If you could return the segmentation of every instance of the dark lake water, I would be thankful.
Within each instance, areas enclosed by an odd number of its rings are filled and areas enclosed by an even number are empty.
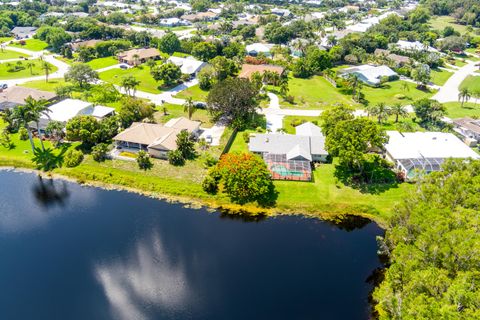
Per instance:
[[[105,319],[134,320],[169,319],[369,319],[368,295],[373,286],[367,280],[375,269],[381,266],[377,256],[375,236],[383,231],[371,222],[356,230],[350,225],[340,228],[321,221],[296,217],[271,218],[259,221],[248,221],[230,218],[203,210],[195,210],[125,192],[109,191],[40,178],[33,174],[0,171],[0,320],[58,320],[79,319],[84,320]]]

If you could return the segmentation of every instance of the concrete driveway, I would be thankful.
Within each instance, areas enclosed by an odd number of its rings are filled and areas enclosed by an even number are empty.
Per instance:
[[[459,88],[461,84],[466,77],[470,75],[475,75],[475,70],[479,69],[475,65],[479,62],[469,61],[466,65],[458,69],[447,81],[440,89],[432,98],[442,103],[458,101],[459,92]]]

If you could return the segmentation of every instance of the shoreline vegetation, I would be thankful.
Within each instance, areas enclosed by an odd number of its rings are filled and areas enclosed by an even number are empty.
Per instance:
[[[369,206],[332,204],[329,208],[316,208],[310,204],[302,207],[281,205],[273,208],[262,208],[254,204],[240,205],[230,202],[227,196],[223,195],[212,196],[203,192],[200,184],[193,187],[191,183],[179,192],[173,192],[169,190],[158,190],[160,186],[153,181],[149,183],[136,183],[133,177],[127,178],[126,174],[121,176],[113,167],[109,173],[104,175],[88,174],[88,170],[73,170],[76,168],[61,168],[48,172],[37,170],[32,163],[5,158],[0,155],[0,170],[11,170],[16,172],[33,173],[44,178],[63,180],[88,187],[101,188],[107,190],[125,191],[168,202],[181,204],[186,207],[195,209],[204,208],[214,211],[216,210],[235,215],[275,217],[281,215],[288,215],[301,216],[307,218],[315,218],[331,222],[341,222],[351,216],[366,218],[374,222],[383,229],[387,229],[387,221],[376,212],[372,212],[375,208]],[[198,189],[197,194],[194,189]]]

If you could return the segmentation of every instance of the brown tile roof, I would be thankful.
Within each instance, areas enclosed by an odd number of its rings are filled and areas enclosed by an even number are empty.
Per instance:
[[[30,96],[36,100],[43,99],[48,100],[52,100],[58,96],[55,93],[44,91],[18,86],[14,86],[7,89],[0,93],[0,103],[8,102],[18,104],[24,104],[27,97]]]
[[[240,78],[249,78],[256,72],[260,72],[258,73],[262,74],[266,71],[275,72],[281,75],[285,70],[283,67],[274,65],[265,65],[267,64],[259,65],[247,64],[243,64],[240,72],[239,75]]]
[[[217,14],[209,11],[205,12],[200,12],[196,14],[192,14],[184,15],[180,17],[181,19],[186,20],[192,22],[203,20],[212,19],[218,16]]]
[[[154,48],[143,48],[139,49],[134,49],[127,51],[122,52],[117,55],[120,59],[132,62],[135,60],[133,56],[138,55],[138,59],[140,60],[154,58],[160,56],[160,52],[158,49]]]
[[[468,117],[463,117],[465,118],[454,119],[453,122],[456,126],[462,127],[467,129],[478,134],[480,134],[480,120],[476,120]]]
[[[201,122],[197,121],[193,121],[188,119],[184,117],[179,117],[181,118],[177,118],[169,120],[165,125],[167,127],[173,128],[175,129],[186,130],[190,133],[191,133],[196,130],[198,130],[201,124]]]
[[[97,40],[93,39],[91,40],[76,42],[72,42],[69,46],[73,49],[71,50],[77,50],[81,47],[93,47],[97,44],[103,42],[103,40]]]

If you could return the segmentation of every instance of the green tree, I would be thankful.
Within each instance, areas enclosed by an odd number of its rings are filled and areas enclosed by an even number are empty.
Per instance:
[[[82,89],[86,87],[90,82],[93,82],[99,79],[97,72],[92,69],[88,64],[78,63],[73,65],[69,68],[68,72],[64,76],[66,82],[70,81],[77,85]]]
[[[82,152],[80,150],[70,149],[65,153],[64,160],[64,164],[68,167],[74,167],[78,166],[82,162],[84,157]]]
[[[15,107],[11,116],[12,120],[16,127],[23,127],[27,130],[30,143],[31,144],[32,152],[34,151],[35,147],[33,140],[32,133],[29,124],[30,122],[35,121],[37,115],[35,115],[34,111],[29,107],[25,105],[19,105]]]
[[[185,163],[185,159],[183,156],[181,151],[179,150],[173,150],[169,152],[168,153],[168,160],[171,165],[178,166],[183,166]]]
[[[388,140],[386,133],[382,130],[373,122],[366,118],[356,118],[349,120],[344,120],[339,122],[330,130],[326,136],[325,146],[330,155],[339,158],[340,164],[352,172],[357,172],[361,174],[364,172],[365,156],[369,150],[382,147]]]
[[[58,146],[61,140],[64,138],[65,134],[63,130],[64,130],[65,126],[62,122],[58,121],[50,121],[45,129],[46,133],[51,136],[55,139],[55,146]]]
[[[325,110],[320,116],[321,122],[321,128],[324,135],[328,136],[330,133],[339,122],[347,120],[353,120],[354,118],[353,112],[354,110],[352,107],[341,104],[339,105],[333,106],[333,108]]]
[[[427,84],[430,82],[431,78],[431,72],[430,67],[426,64],[421,64],[412,70],[411,75],[412,79],[417,82],[419,88],[426,88]]]
[[[183,158],[188,160],[194,158],[196,154],[195,150],[195,146],[194,142],[191,138],[189,132],[185,130],[182,130],[177,136],[176,142],[177,148],[180,152],[181,153]]]
[[[399,103],[395,103],[391,108],[391,114],[394,115],[395,115],[395,123],[398,123],[399,117],[404,117],[408,116],[408,113],[406,109],[403,105]]]
[[[148,153],[143,150],[140,150],[137,155],[136,161],[137,161],[138,166],[140,169],[145,171],[151,169],[153,166],[153,164]]]
[[[66,125],[66,139],[70,141],[80,141],[86,146],[84,147],[90,148],[99,142],[101,134],[101,126],[99,122],[92,116],[79,115],[73,118],[68,121]]]
[[[412,105],[415,113],[422,124],[429,124],[434,125],[438,123],[446,113],[446,108],[442,104],[435,100],[431,100],[426,98],[415,101]]]
[[[215,70],[210,66],[206,66],[200,70],[197,76],[198,81],[200,89],[207,91],[210,90],[214,83],[215,79]]]
[[[470,90],[467,88],[461,88],[458,96],[459,100],[460,102],[461,100],[461,107],[463,108],[465,103],[469,101],[467,100],[470,100],[471,96]]]
[[[209,63],[213,68],[215,72],[216,78],[216,79],[220,81],[225,79],[230,76],[234,76],[238,71],[238,68],[235,62],[222,56],[218,56],[209,61]]]
[[[190,0],[190,4],[191,4],[193,10],[201,12],[207,11],[211,6],[211,1],[209,0]]]
[[[42,151],[45,151],[42,135],[39,125],[40,118],[42,115],[47,116],[50,111],[50,110],[47,106],[47,101],[43,99],[39,99],[39,100],[34,99],[30,96],[28,96],[25,100],[25,107],[31,110],[31,114],[33,118],[30,121],[35,122],[41,145]]]
[[[215,45],[211,43],[205,42],[200,42],[196,44],[195,44],[192,49],[192,55],[198,59],[206,62],[214,58],[217,54],[217,49]]]
[[[43,150],[39,148],[35,148],[33,154],[32,160],[36,165],[37,169],[45,171],[50,171],[58,167],[61,167],[63,162],[63,151],[60,155],[55,155],[52,149],[50,148]]]
[[[258,106],[257,95],[258,97],[258,89],[254,87],[250,81],[246,79],[234,78],[228,78],[215,84],[210,91],[207,98],[209,112],[212,116],[214,121],[221,119],[225,120],[230,124],[238,128],[245,126],[256,113]]]
[[[147,118],[152,118],[154,111],[155,113],[154,105],[145,101],[138,99],[129,97],[123,99],[118,112],[118,117],[121,124],[124,128],[128,127],[134,122],[141,121]]]
[[[106,160],[107,159],[108,149],[108,145],[105,143],[99,143],[92,148],[91,153],[93,159],[97,162],[102,162]]]
[[[140,85],[140,81],[138,79],[131,75],[124,77],[121,80],[120,86],[122,87],[127,95],[134,97],[138,86]]]
[[[48,84],[49,74],[52,69],[52,66],[47,62],[43,61],[41,64],[41,68],[44,70],[45,74],[46,81]]]
[[[376,117],[379,124],[381,123],[388,118],[391,113],[391,108],[386,105],[385,103],[381,102],[379,103],[377,103],[371,111],[371,115]]]
[[[157,66],[151,69],[151,74],[153,78],[157,81],[163,81],[164,86],[170,86],[177,83],[181,77],[181,72],[180,67],[170,62]]]
[[[168,33],[161,38],[160,38],[158,42],[159,50],[168,54],[171,55],[175,52],[180,50],[181,46],[180,40],[178,38],[175,33],[171,32],[168,32]]]

